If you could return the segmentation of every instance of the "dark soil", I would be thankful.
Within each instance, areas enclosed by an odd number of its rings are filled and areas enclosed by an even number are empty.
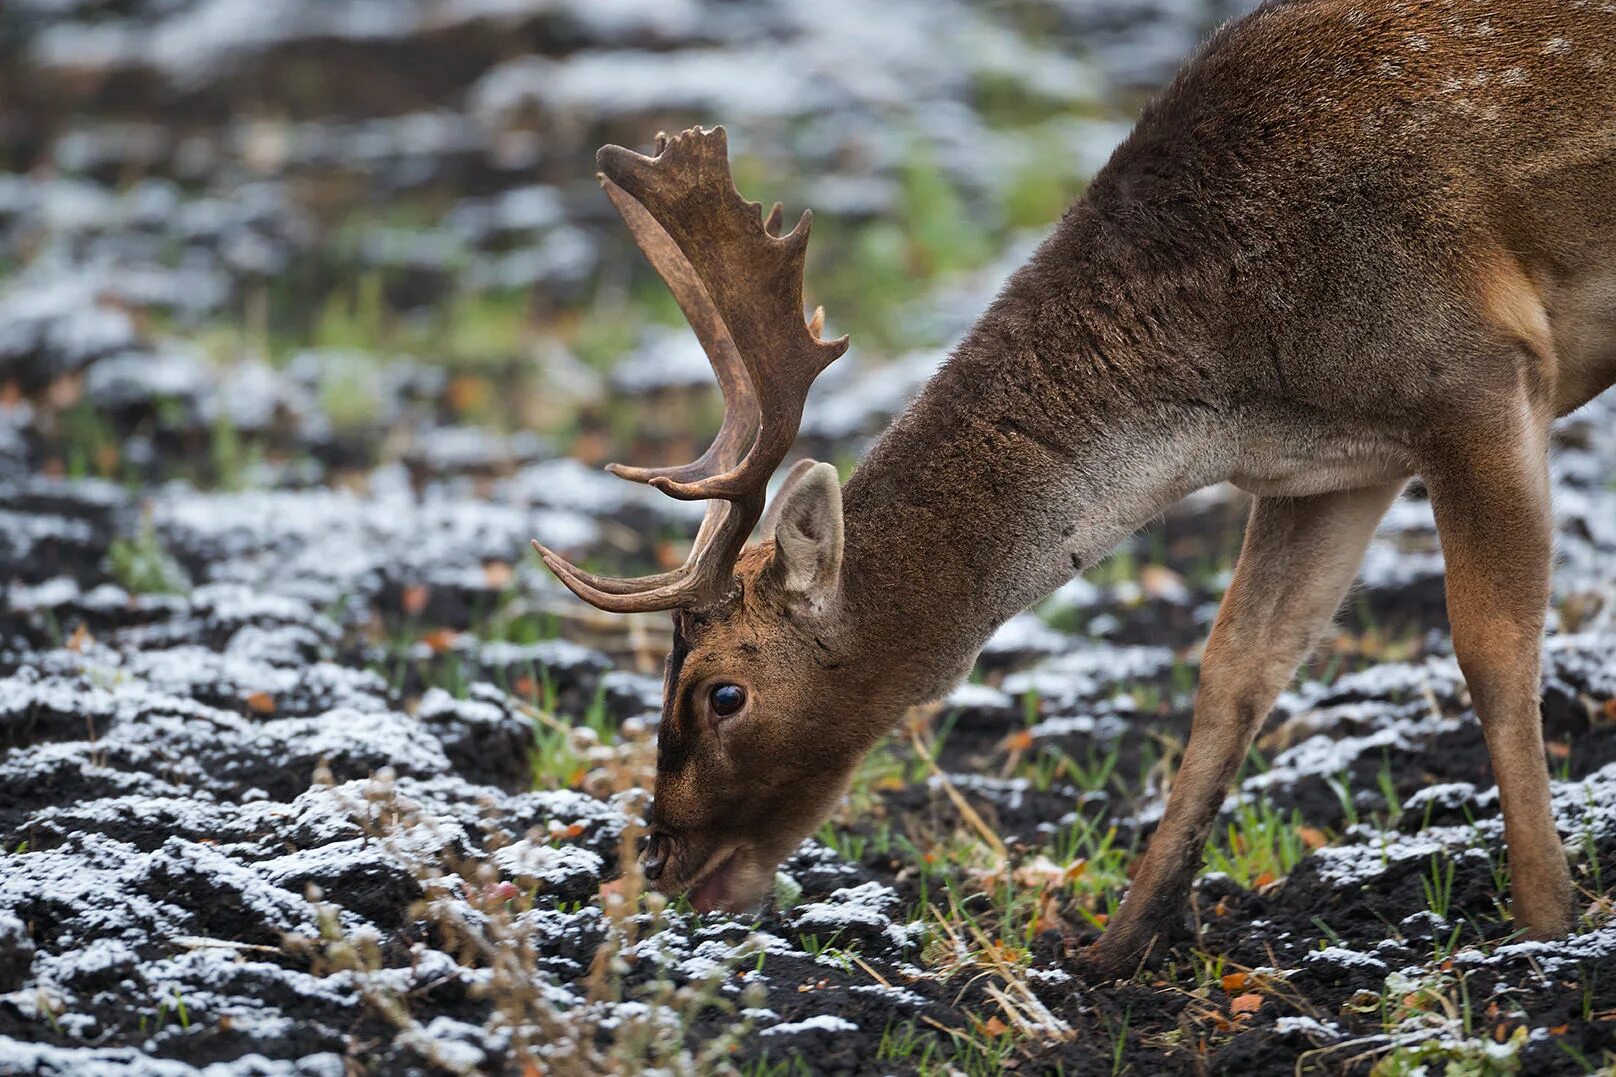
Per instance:
[[[866,300],[906,353],[884,363],[857,352],[827,374],[805,418],[803,449],[832,460],[853,456],[925,377],[1027,244],[1004,207],[1030,176],[966,148],[1000,136],[1094,167],[1144,90],[1231,4],[850,4],[874,60],[826,66],[847,36],[783,4],[271,4],[264,19],[231,0],[18,1],[0,10],[0,304],[0,1074],[303,1075],[740,1070],[751,1073],[1584,1073],[1616,1061],[1616,403],[1597,402],[1556,434],[1557,570],[1542,697],[1557,815],[1579,885],[1579,934],[1551,944],[1520,941],[1504,908],[1501,820],[1487,756],[1446,636],[1440,554],[1417,488],[1388,516],[1332,643],[1304,670],[1266,725],[1213,844],[1234,863],[1252,865],[1263,827],[1300,849],[1281,872],[1201,875],[1180,944],[1123,982],[1083,982],[1072,955],[1097,937],[1161,811],[1165,778],[1188,736],[1199,649],[1239,545],[1245,502],[1228,489],[1201,494],[989,642],[972,682],[918,723],[939,764],[934,773],[901,737],[881,747],[836,820],[783,866],[775,897],[754,917],[705,917],[643,898],[622,911],[620,867],[646,801],[667,625],[590,618],[525,553],[534,534],[601,564],[640,569],[678,556],[701,511],[607,479],[581,460],[672,458],[711,426],[706,374],[643,312],[607,362],[590,351],[655,302],[588,179],[595,145],[722,118],[753,168],[847,228],[813,276]],[[878,251],[895,219],[987,220],[981,241],[1005,253],[910,292],[883,293],[846,251]],[[899,236],[911,269],[949,269],[923,236]],[[916,203],[916,176],[943,176],[956,197]],[[953,788],[1007,850],[999,861],[948,790]],[[1016,65],[967,46],[1004,33]]]

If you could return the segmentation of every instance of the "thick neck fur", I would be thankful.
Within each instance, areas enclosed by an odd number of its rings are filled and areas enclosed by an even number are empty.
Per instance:
[[[1078,210],[1013,278],[919,398],[887,431],[848,483],[844,495],[843,611],[855,660],[905,705],[939,698],[967,671],[980,647],[999,625],[1108,553],[1117,543],[1187,493],[1222,476],[1210,411],[1186,396],[1174,355],[1195,354],[1189,342],[1149,332],[1164,323],[1149,317],[1154,297],[1127,290],[1125,271],[1097,247],[1101,225]]]

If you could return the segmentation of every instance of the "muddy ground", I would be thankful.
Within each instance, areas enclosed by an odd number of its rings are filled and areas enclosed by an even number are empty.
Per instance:
[[[1558,944],[1520,942],[1506,913],[1497,792],[1445,630],[1440,551],[1418,487],[1388,515],[1332,642],[1285,694],[1242,775],[1195,893],[1191,932],[1162,965],[1106,985],[1074,978],[1068,953],[1099,935],[1156,820],[1187,731],[1200,645],[1237,550],[1244,505],[1230,490],[1206,491],[993,638],[970,682],[877,749],[835,819],[785,865],[759,915],[699,917],[622,877],[653,760],[666,620],[600,618],[560,591],[525,550],[532,535],[615,570],[677,563],[700,512],[600,474],[603,460],[679,458],[716,420],[705,364],[627,248],[590,178],[593,147],[699,121],[728,123],[744,190],[819,211],[809,290],[856,346],[822,381],[805,416],[802,451],[847,463],[926,377],[1005,274],[1121,136],[1136,105],[1230,4],[779,3],[415,2],[333,5],[295,0],[17,0],[0,16],[0,805],[0,1074],[267,1074],[604,1072],[1585,1073],[1616,1061],[1616,402],[1600,401],[1558,427],[1554,473],[1558,555],[1543,705],[1558,819],[1579,887],[1579,934]]]

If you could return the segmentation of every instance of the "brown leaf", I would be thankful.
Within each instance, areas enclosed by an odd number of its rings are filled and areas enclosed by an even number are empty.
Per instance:
[[[1265,871],[1256,877],[1253,881],[1252,890],[1260,890],[1272,884],[1276,881],[1276,877],[1274,873]]]
[[[1259,1011],[1263,1002],[1262,995],[1254,993],[1247,993],[1234,997],[1230,1003],[1230,1011],[1234,1014],[1253,1014]]]
[[[1247,975],[1242,972],[1235,972],[1224,975],[1221,979],[1221,986],[1227,994],[1234,995],[1244,990],[1247,980]]]
[[[1315,850],[1326,846],[1329,842],[1328,836],[1320,829],[1309,826],[1298,827],[1297,834],[1309,850]]]
[[[245,697],[245,701],[250,710],[259,715],[273,715],[277,708],[275,700],[269,693],[262,691],[257,691],[249,694]]]
[[[453,649],[459,638],[459,633],[451,629],[439,628],[424,633],[420,638],[435,654],[441,654]]]
[[[82,653],[95,643],[95,638],[82,621],[77,627],[66,644],[66,649],[76,653]]]
[[[447,387],[446,395],[450,406],[454,411],[463,414],[485,410],[492,394],[491,386],[486,378],[474,375],[460,374],[451,379]]]
[[[430,588],[423,584],[405,586],[401,595],[401,607],[406,614],[412,615],[419,615],[426,607],[430,598]]]
[[[989,1018],[983,1027],[984,1033],[991,1037],[997,1037],[1002,1035],[1009,1031],[1009,1026],[996,1015]]]
[[[1144,566],[1140,571],[1139,577],[1140,586],[1146,595],[1155,599],[1174,599],[1187,594],[1182,576],[1166,566],[1152,564]]]

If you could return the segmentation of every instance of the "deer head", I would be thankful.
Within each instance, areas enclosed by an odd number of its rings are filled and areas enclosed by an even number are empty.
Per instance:
[[[768,890],[775,866],[828,814],[869,739],[833,720],[845,646],[839,627],[842,549],[841,493],[834,467],[805,460],[792,469],[765,519],[766,485],[796,437],[806,395],[814,378],[847,349],[847,338],[822,341],[823,308],[805,323],[802,295],[804,257],[812,218],[806,210],[794,230],[782,236],[780,204],[767,216],[738,194],[730,174],[722,127],[659,137],[652,158],[611,145],[599,151],[600,181],[653,267],[662,275],[710,358],[726,407],[720,430],[708,450],[690,464],[660,469],[610,465],[613,474],[653,486],[676,498],[710,500],[689,558],[672,572],[638,579],[606,578],[587,573],[535,542],[546,565],[578,598],[610,612],[674,611],[674,644],[665,666],[664,702],[644,873],[668,893],[689,890],[697,909],[744,909]],[[761,541],[749,548],[746,541],[761,520]]]

